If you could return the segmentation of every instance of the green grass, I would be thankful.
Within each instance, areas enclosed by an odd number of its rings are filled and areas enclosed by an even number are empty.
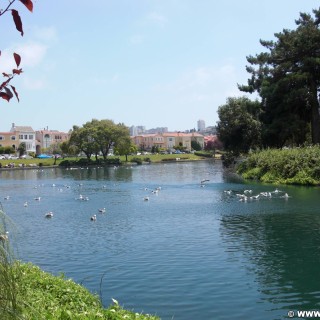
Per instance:
[[[63,320],[72,319],[86,319],[90,320],[101,319],[112,320],[125,319],[158,320],[158,317],[126,310],[121,307],[115,299],[112,305],[104,309],[98,296],[91,293],[85,288],[70,279],[66,279],[63,275],[55,276],[43,271],[38,267],[30,263],[26,264],[16,262],[13,267],[17,272],[19,285],[18,298],[22,306],[21,311],[22,319],[43,319],[47,320],[59,319]]]
[[[282,184],[316,185],[320,185],[320,146],[314,146],[312,147],[306,147],[287,149],[269,149],[250,153],[246,159],[237,167],[237,171],[244,179],[255,179],[264,182]]]
[[[193,161],[198,160],[205,159],[205,157],[194,154],[169,154],[165,155],[159,154],[150,154],[146,155],[138,155],[140,156],[135,155],[127,157],[128,163],[135,159],[140,159],[143,161],[149,160],[153,163],[157,163],[167,161],[175,161],[177,157],[181,160]],[[27,159],[5,160],[0,160],[3,168],[13,162],[15,167],[19,167],[19,165],[25,165],[26,167],[30,167],[30,165],[34,164],[37,166],[41,165],[44,166],[54,166],[55,158],[43,159],[33,158],[35,159]],[[66,160],[73,161],[77,161],[81,159],[85,159],[86,158],[74,157],[67,157],[64,159],[56,159],[56,165],[59,165],[62,161]],[[109,156],[108,159],[112,159],[119,158],[122,164],[126,162],[126,156]],[[93,162],[95,161],[95,157],[90,157]],[[103,159],[100,156],[99,159]]]

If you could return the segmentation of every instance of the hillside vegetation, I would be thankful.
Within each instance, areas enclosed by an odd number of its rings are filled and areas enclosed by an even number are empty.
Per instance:
[[[245,179],[255,179],[262,182],[282,184],[316,185],[320,185],[320,145],[310,147],[305,147],[289,149],[269,149],[250,153],[246,159],[237,166],[237,172]]]

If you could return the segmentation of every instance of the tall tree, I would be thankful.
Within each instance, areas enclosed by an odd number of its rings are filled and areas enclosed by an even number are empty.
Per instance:
[[[110,148],[115,147],[124,141],[122,140],[130,139],[129,133],[129,129],[125,125],[120,123],[116,124],[111,120],[106,119],[102,120],[93,119],[89,122],[85,123],[82,127],[74,126],[71,135],[70,140],[70,144],[78,147],[80,151],[86,154],[87,158],[90,159],[93,154],[97,157],[100,153],[103,157],[106,161]]]
[[[313,143],[320,143],[320,120],[319,109],[320,73],[320,10],[313,10],[314,17],[305,13],[300,13],[300,17],[296,22],[297,28],[293,30],[284,29],[281,33],[275,33],[276,41],[266,41],[260,40],[261,45],[269,51],[247,57],[249,64],[247,71],[252,74],[247,85],[239,86],[241,91],[252,92],[257,91],[261,97],[264,114],[262,118],[266,129],[265,134],[270,135],[272,141],[275,141],[276,137],[280,138],[282,144],[290,140],[297,144],[306,139],[308,124],[310,124]]]
[[[241,153],[247,153],[252,148],[259,147],[261,142],[261,124],[259,120],[260,108],[260,103],[257,101],[252,101],[246,97],[233,98],[229,97],[225,105],[219,106],[218,111],[219,119],[217,129],[218,136],[227,151],[232,151],[235,156],[239,155]]]

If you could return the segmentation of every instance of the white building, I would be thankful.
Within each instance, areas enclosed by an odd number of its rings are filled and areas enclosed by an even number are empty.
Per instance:
[[[19,138],[19,144],[24,143],[25,143],[26,148],[26,152],[36,152],[36,138],[35,131],[29,126],[16,126],[15,123],[12,123],[12,128],[11,126],[10,132],[15,133]]]
[[[206,126],[205,125],[205,121],[203,120],[199,120],[198,119],[197,124],[198,131],[204,131]]]

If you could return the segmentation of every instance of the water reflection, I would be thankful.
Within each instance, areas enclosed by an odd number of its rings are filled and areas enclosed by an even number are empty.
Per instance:
[[[236,260],[240,258],[248,273],[253,274],[258,282],[261,295],[260,299],[271,303],[271,308],[278,318],[282,318],[288,310],[304,310],[319,309],[320,281],[319,265],[320,261],[320,215],[314,209],[317,204],[313,193],[319,191],[303,188],[288,188],[291,192],[296,191],[293,195],[292,203],[269,202],[257,208],[256,204],[250,208],[251,203],[246,206],[242,213],[226,214],[221,216],[221,223],[220,228],[221,236],[230,260]],[[253,212],[249,209],[255,208]]]

